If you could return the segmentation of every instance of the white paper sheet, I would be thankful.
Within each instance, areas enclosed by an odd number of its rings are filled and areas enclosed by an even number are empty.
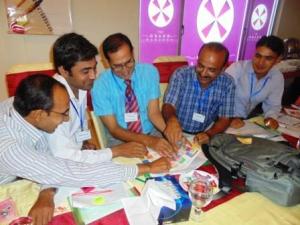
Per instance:
[[[275,131],[273,131],[269,129],[265,129],[256,124],[253,123],[249,121],[245,120],[245,125],[242,127],[238,129],[236,129],[229,127],[225,132],[225,133],[239,135],[248,135],[263,138],[271,138],[279,136],[279,133]]]
[[[147,206],[141,197],[131,197],[133,198],[128,198],[122,199],[122,203],[123,203],[126,216],[130,225],[139,225],[143,224],[152,225],[156,225],[157,221],[153,218]]]
[[[73,207],[80,208],[85,208],[99,206],[112,204],[118,201],[123,198],[129,197],[127,190],[125,188],[123,183],[119,184],[117,184],[110,186],[106,188],[96,188],[93,190],[87,193],[82,192],[80,193],[75,193],[71,196]]]
[[[191,147],[193,148],[193,150],[186,154],[184,154],[180,157],[178,158],[176,162],[172,162],[173,166],[168,173],[155,174],[151,174],[152,177],[162,176],[166,174],[172,174],[170,175],[178,174],[187,173],[198,168],[202,165],[207,161],[207,159],[203,153],[202,150],[201,146],[195,145]],[[154,160],[159,158],[161,156],[160,155],[151,149],[148,148],[149,154],[150,152],[151,157],[148,161],[154,161]],[[189,138],[191,142],[193,140]],[[188,153],[192,152],[192,154]]]
[[[130,225],[139,225],[143,224],[152,225],[156,225],[159,214],[162,207],[165,206],[174,210],[176,209],[175,197],[162,183],[152,180],[148,180],[142,192],[141,196],[129,198],[122,199],[122,204],[123,202],[125,212]]]

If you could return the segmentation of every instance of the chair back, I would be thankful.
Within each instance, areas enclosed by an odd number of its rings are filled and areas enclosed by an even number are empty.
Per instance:
[[[94,111],[90,111],[91,118],[95,129],[99,144],[100,144],[100,148],[106,148],[108,143],[107,133],[106,129],[104,125],[99,117],[95,115]]]
[[[6,82],[8,94],[9,97],[14,96],[17,87],[21,81],[25,78],[29,76],[37,73],[41,73],[49,76],[53,76],[55,74],[55,70],[53,64],[51,63],[42,63],[38,64],[23,64],[13,65],[6,74]]]
[[[160,108],[162,107],[163,99],[164,94],[167,88],[170,77],[177,68],[188,65],[188,63],[187,59],[183,56],[162,56],[155,58],[153,64],[158,70],[160,77],[160,89],[161,95],[159,100],[160,104]]]

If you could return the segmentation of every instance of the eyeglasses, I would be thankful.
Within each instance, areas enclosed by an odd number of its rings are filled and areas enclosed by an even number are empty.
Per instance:
[[[64,112],[60,112],[52,111],[53,110],[48,111],[49,113],[52,112],[58,114],[59,114],[64,117],[68,117],[69,115],[69,108],[68,110]]]
[[[135,62],[134,58],[129,59],[127,62],[126,62],[122,64],[114,64],[116,65],[112,64],[111,66],[112,68],[115,72],[119,72],[123,71],[124,68],[130,69],[133,68],[133,67],[135,63]]]

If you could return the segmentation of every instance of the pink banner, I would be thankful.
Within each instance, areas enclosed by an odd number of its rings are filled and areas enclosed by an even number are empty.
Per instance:
[[[181,12],[182,8],[181,4],[181,0],[140,0],[140,24],[139,41],[140,45],[139,52],[139,62],[145,62],[152,63],[155,58],[159,56],[170,55],[178,55],[178,46],[180,38],[179,36],[181,20]]]

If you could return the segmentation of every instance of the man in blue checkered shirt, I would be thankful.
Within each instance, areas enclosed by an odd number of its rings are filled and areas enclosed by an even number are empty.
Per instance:
[[[183,140],[183,132],[195,134],[194,140],[200,144],[208,142],[211,137],[218,133],[224,132],[228,127],[234,114],[234,98],[235,88],[233,79],[223,71],[227,62],[229,54],[227,48],[220,43],[210,42],[202,46],[199,52],[197,66],[188,66],[177,69],[172,76],[167,90],[164,97],[164,102],[162,112],[167,124],[164,134],[173,146],[178,148],[178,144]]]

